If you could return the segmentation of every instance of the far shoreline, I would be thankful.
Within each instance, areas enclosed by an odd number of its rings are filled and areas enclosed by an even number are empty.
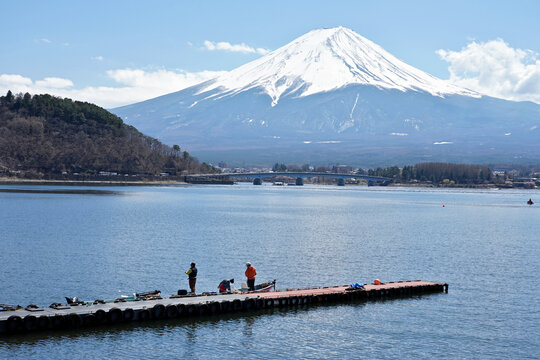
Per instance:
[[[4,178],[0,177],[0,186],[5,185],[32,185],[55,186],[116,186],[120,187],[125,186],[145,186],[168,187],[196,185],[222,185],[218,182],[210,183],[187,182],[178,180],[168,180],[158,181],[152,180],[124,181],[102,180],[68,180],[36,179]],[[408,184],[400,183],[395,183],[383,187],[398,188],[422,188],[445,189],[476,189],[480,190],[493,189],[513,189],[534,190],[536,189],[525,189],[516,187],[511,188],[494,184],[459,185],[445,186],[437,186],[430,183],[412,183]],[[347,186],[352,187],[356,186],[367,187],[367,184],[347,184]],[[224,185],[231,183],[222,183]],[[320,184],[323,185],[331,185],[329,184]]]
[[[65,186],[175,186],[190,185],[189,183],[175,180],[173,181],[169,180],[159,181],[121,181],[99,180],[46,180],[28,179],[6,178],[0,178],[0,185],[42,185]]]

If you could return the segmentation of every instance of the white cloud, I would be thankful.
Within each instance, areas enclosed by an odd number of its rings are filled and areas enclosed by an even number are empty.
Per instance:
[[[216,77],[224,72],[206,71],[191,73],[183,71],[158,70],[156,71],[150,72],[138,69],[131,69],[126,69],[108,70],[106,74],[120,84],[127,85],[133,87],[141,87],[161,89],[173,91]]]
[[[40,88],[48,88],[57,89],[68,88],[73,86],[73,82],[71,81],[72,80],[55,77],[47,77],[42,80],[37,81],[36,80],[35,85]]]
[[[521,101],[527,100],[540,103],[540,55],[534,51],[511,48],[502,38],[485,42],[479,42],[473,41],[459,51],[438,50],[437,53],[441,58],[449,63],[450,81],[459,86],[471,89],[487,95],[510,100]]]
[[[206,40],[204,41],[204,45],[207,50],[213,51],[220,50],[232,52],[250,53],[254,53],[264,55],[271,51],[263,48],[254,48],[243,43],[239,44],[232,44],[228,42],[214,42]]]
[[[51,43],[51,41],[50,40],[46,38],[39,39],[43,42],[46,43]]]
[[[5,86],[7,87],[12,86],[16,87],[21,86],[27,86],[32,84],[32,80],[30,78],[24,77],[20,75],[14,74],[1,74],[0,77],[0,86]]]
[[[75,88],[72,80],[55,77],[47,77],[41,80],[34,81],[30,78],[15,74],[0,74],[0,94],[4,94],[9,90],[16,94],[28,92],[32,94],[39,94],[48,93],[56,96],[67,97],[77,100],[92,102],[104,107],[109,108],[125,105],[145,100],[172,92],[181,90],[185,88],[216,77],[225,72],[214,71],[188,72],[180,70],[176,71],[167,70],[147,71],[139,69],[117,69],[106,71],[107,76],[116,82],[120,86],[90,86],[82,88]]]
[[[104,59],[104,57],[102,56],[96,56],[91,58],[92,60],[103,61]]]
[[[443,141],[439,141],[441,142],[434,142],[433,145],[446,145],[453,144],[453,142]]]

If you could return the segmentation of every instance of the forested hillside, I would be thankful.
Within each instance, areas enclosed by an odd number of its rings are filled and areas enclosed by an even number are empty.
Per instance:
[[[214,168],[204,163],[200,163],[177,145],[170,147],[153,138],[140,133],[136,128],[126,125],[119,117],[96,105],[47,95],[13,94],[9,91],[6,96],[0,96],[0,172],[37,172],[46,174],[55,173],[95,173],[100,171],[115,172],[127,174],[157,174],[161,172],[182,173],[180,172],[201,173],[215,172]]]

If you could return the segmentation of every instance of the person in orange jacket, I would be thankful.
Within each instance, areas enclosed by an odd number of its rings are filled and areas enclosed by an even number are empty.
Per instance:
[[[245,276],[247,277],[247,283],[249,292],[250,291],[254,291],[255,289],[255,279],[257,274],[256,269],[252,266],[250,262],[247,262],[246,265],[247,268],[245,272]]]

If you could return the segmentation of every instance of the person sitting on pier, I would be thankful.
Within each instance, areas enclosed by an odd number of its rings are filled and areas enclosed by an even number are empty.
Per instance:
[[[188,276],[189,284],[190,289],[192,294],[195,294],[195,290],[197,275],[198,269],[197,271],[196,264],[193,262],[192,261],[190,268],[185,272]]]
[[[231,280],[224,280],[219,284],[218,288],[220,293],[224,293],[231,292],[231,283],[234,284],[234,279],[229,279]]]
[[[246,265],[247,268],[245,272],[245,275],[247,278],[248,291],[254,291],[255,289],[255,279],[257,274],[256,269],[252,266],[250,262],[247,262]]]

